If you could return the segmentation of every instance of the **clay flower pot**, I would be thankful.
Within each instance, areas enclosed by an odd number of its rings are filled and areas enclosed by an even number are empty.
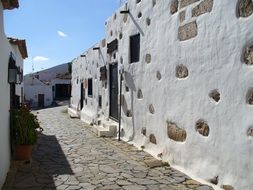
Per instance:
[[[30,160],[32,156],[32,153],[33,145],[16,145],[15,149],[16,157],[17,160]]]

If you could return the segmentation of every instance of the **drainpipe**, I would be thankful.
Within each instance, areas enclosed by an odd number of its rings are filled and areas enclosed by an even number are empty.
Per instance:
[[[121,113],[122,99],[122,76],[124,72],[124,66],[122,65],[121,64],[119,68],[120,76],[120,91],[119,96],[120,94],[119,103],[120,101],[119,110],[119,132],[118,141],[122,140],[120,139],[121,131]]]

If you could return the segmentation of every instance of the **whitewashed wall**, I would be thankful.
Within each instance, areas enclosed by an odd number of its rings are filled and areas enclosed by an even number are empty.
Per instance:
[[[44,102],[46,107],[51,105],[53,101],[54,97],[54,95],[52,91],[52,86],[55,86],[55,84],[69,84],[72,82],[69,80],[56,78],[57,75],[62,75],[68,73],[68,64],[62,64],[51,68],[47,69],[31,74],[27,74],[24,78],[24,92],[26,100],[32,100],[34,106],[36,107],[38,104],[38,94],[44,94]],[[38,75],[39,80],[34,76]]]
[[[1,188],[4,182],[9,168],[10,162],[10,154],[9,123],[9,119],[10,99],[10,90],[9,85],[7,80],[8,74],[8,68],[9,56],[11,51],[11,47],[4,33],[3,18],[3,9],[1,1],[0,4],[0,64],[0,117],[0,153],[1,151],[0,158],[0,188]]]
[[[124,65],[125,71],[123,84],[124,103],[122,111],[122,124],[124,131],[124,139],[132,142],[139,147],[143,146],[149,152],[155,156],[160,155],[164,161],[168,161],[172,165],[193,177],[207,181],[218,175],[218,188],[224,185],[231,185],[238,190],[251,190],[253,186],[253,153],[252,149],[253,143],[253,128],[252,105],[247,103],[247,93],[253,86],[252,66],[244,63],[243,57],[246,47],[253,45],[253,14],[246,17],[240,17],[237,12],[238,0],[203,0],[195,1],[181,0],[177,7],[175,1],[167,0],[143,0],[138,3],[134,0],[129,0],[128,5],[124,6],[106,21],[106,39],[107,43],[119,38],[119,50],[116,56],[117,63]],[[78,78],[96,77],[96,72],[97,53],[88,49],[88,58],[87,71],[80,72],[80,63],[84,64],[83,58],[78,58],[73,76],[72,100],[80,100],[80,92],[73,82]],[[141,34],[140,55],[140,61],[129,65],[129,36],[137,34]],[[88,112],[97,113],[97,92],[102,92],[100,83],[95,83],[96,90],[93,99],[88,98],[88,103],[82,113]],[[205,123],[201,126],[209,129],[205,137],[198,132],[196,124],[200,119]],[[182,78],[178,77],[177,67],[184,64],[184,69],[188,71],[186,76]],[[220,99],[217,103],[209,94],[216,89],[220,95]],[[130,12],[127,17],[118,12],[129,8]],[[104,91],[103,99],[108,100],[108,92]],[[109,55],[105,61],[109,63],[114,61]],[[103,104],[102,110],[110,110],[107,106]],[[104,117],[108,118],[108,112],[104,111]],[[87,120],[86,116],[81,116],[82,120]],[[131,89],[127,92],[125,86]],[[183,76],[186,72],[178,74]]]
[[[107,65],[106,58],[106,48],[105,39],[99,43],[96,44],[91,48],[82,54],[87,57],[80,57],[76,58],[73,62],[72,71],[72,87],[72,94],[71,103],[72,107],[79,111],[80,111],[81,89],[81,83],[85,84],[84,85],[85,91],[85,95],[84,106],[81,112],[81,119],[89,123],[95,122],[99,119],[104,119],[108,117],[108,113],[109,109],[108,104],[108,86],[107,81],[105,82],[100,80],[100,67]],[[92,97],[88,95],[88,79],[92,77],[93,87],[93,93]],[[103,96],[102,97],[102,106],[100,109],[98,104],[99,100],[99,95]],[[99,50],[93,50],[94,47],[99,47]]]
[[[38,94],[44,94],[44,106],[46,107],[51,105],[53,101],[53,98],[52,85],[47,85],[42,82],[36,78],[33,77],[32,74],[25,76],[24,87],[24,92],[25,100],[30,101],[32,102],[32,106],[35,107],[39,106],[38,105]]]
[[[70,106],[76,110],[76,111],[80,111],[80,84],[81,70],[81,63],[79,59],[81,59],[81,57],[78,57],[72,61],[72,71],[71,88],[72,88],[71,91]]]

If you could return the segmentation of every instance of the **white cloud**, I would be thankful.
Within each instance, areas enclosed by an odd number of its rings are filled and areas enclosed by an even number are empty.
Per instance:
[[[37,62],[44,61],[48,61],[49,59],[49,58],[42,56],[35,56],[33,59],[33,61]]]
[[[61,31],[57,31],[58,35],[62,37],[67,37],[67,33],[66,35],[65,33]]]

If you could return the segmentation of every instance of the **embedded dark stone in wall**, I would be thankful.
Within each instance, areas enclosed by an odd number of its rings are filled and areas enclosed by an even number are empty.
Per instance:
[[[177,12],[178,10],[178,3],[179,5],[178,0],[172,0],[171,3],[170,10],[171,14],[173,14]]]
[[[223,185],[223,189],[226,190],[234,190],[234,187],[230,185]]]
[[[113,36],[113,31],[110,31],[110,35]]]
[[[156,73],[156,76],[159,81],[160,79],[161,81],[161,74],[158,70]]]
[[[132,111],[131,110],[127,110],[126,116],[128,117],[132,117]]]
[[[150,63],[151,61],[151,54],[146,54],[145,59],[146,63]]]
[[[179,27],[178,32],[178,37],[180,41],[183,41],[196,37],[198,33],[198,29],[196,21],[192,21],[194,22],[191,22]]]
[[[252,0],[239,0],[238,5],[238,13],[239,17],[246,17],[250,16],[253,12],[253,4]]]
[[[151,23],[151,19],[150,18],[146,18],[146,23],[148,27]]]
[[[250,127],[247,132],[247,135],[251,137],[253,137],[253,127]]]
[[[137,93],[137,98],[139,99],[143,99],[143,94],[140,88]]]
[[[119,35],[119,39],[122,39],[123,35],[121,32]]]
[[[153,8],[156,4],[156,0],[152,0],[152,2]]]
[[[217,185],[219,181],[219,176],[216,176],[209,180],[209,182],[211,182],[213,184]]]
[[[127,86],[125,86],[125,91],[128,92],[129,92],[129,87]]]
[[[146,55],[145,59],[146,63],[150,63],[151,61],[151,54],[146,54]]]
[[[185,141],[187,136],[186,132],[187,131],[183,129],[178,127],[175,123],[169,122],[167,122],[167,134],[169,138],[175,141],[179,142],[183,142]]]
[[[180,8],[182,8],[194,3],[200,0],[181,0],[180,3]]]
[[[221,187],[225,190],[234,190],[234,187],[230,185],[224,185]]]
[[[150,134],[149,139],[151,143],[156,144],[157,144],[155,135],[154,134]]]
[[[218,90],[214,89],[216,90],[212,90],[209,94],[209,97],[213,99],[214,101],[219,102],[220,98],[220,94]]]
[[[114,20],[116,20],[117,16],[116,12],[114,15]]]
[[[123,59],[124,58],[120,57],[120,63],[123,64]]]
[[[176,68],[176,77],[181,79],[182,78],[186,78],[188,75],[188,68],[185,66],[181,64],[182,65],[178,65]]]
[[[207,123],[203,120],[198,120],[196,123],[196,131],[200,134],[206,137],[209,135],[209,127]]]
[[[181,11],[179,14],[179,18],[180,22],[183,22],[185,19],[186,11],[184,10],[185,11]]]
[[[247,93],[246,100],[247,103],[251,105],[253,105],[253,88],[250,88]]]
[[[142,17],[142,13],[140,11],[138,14],[138,18],[141,18]]]
[[[142,1],[140,0],[136,0],[136,4],[140,3]]]
[[[245,52],[244,53],[244,62],[248,65],[253,65],[253,45],[251,46],[246,48]]]
[[[209,12],[213,11],[212,10],[213,4],[213,0],[205,0],[203,1],[198,5],[192,9],[192,17],[196,17],[206,13]]]
[[[149,111],[152,115],[153,113],[154,115],[155,111],[153,104],[150,104],[149,107]]]
[[[144,126],[141,130],[141,135],[142,133],[145,137],[146,135],[146,128]]]

